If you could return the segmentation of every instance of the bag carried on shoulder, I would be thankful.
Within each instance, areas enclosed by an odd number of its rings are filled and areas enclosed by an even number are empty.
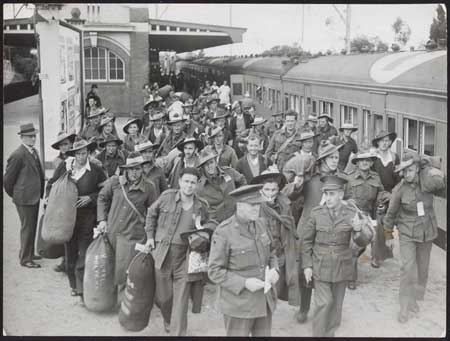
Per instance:
[[[153,306],[155,293],[155,284],[154,261],[151,253],[139,252],[132,260],[127,271],[127,281],[124,295],[118,316],[120,325],[127,330],[132,331],[139,331],[144,329],[148,325],[151,311]]]
[[[114,255],[114,251],[109,241],[105,232],[101,232],[89,246],[86,253],[85,267],[83,285],[84,291],[83,295],[85,305],[88,310],[96,312],[101,312],[110,310],[115,306],[117,299],[116,286],[114,283],[114,266],[115,262]]]
[[[419,181],[420,181],[421,189],[425,192],[435,193],[440,196],[446,197],[446,178],[445,174],[441,170],[441,163],[442,161],[440,157],[430,157],[422,154],[420,162]],[[443,194],[445,191],[445,196],[438,194],[442,192]]]
[[[42,239],[46,242],[53,244],[61,244],[69,241],[72,237],[76,220],[76,216],[77,212],[76,203],[78,199],[78,190],[74,181],[70,179],[68,171],[53,184],[48,198],[48,202],[45,216],[44,217],[42,233]]]

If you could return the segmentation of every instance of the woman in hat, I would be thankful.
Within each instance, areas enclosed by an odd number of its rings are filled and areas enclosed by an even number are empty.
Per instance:
[[[233,148],[226,144],[225,144],[224,140],[225,136],[224,131],[222,127],[217,127],[211,130],[208,136],[211,144],[205,147],[208,152],[218,154],[218,165],[221,167],[229,167],[236,168],[238,160],[236,153]]]
[[[419,160],[417,156],[409,154],[395,169],[395,173],[403,177],[402,181],[394,187],[384,221],[385,236],[388,244],[392,246],[393,238],[392,232],[395,225],[398,230],[401,262],[400,285],[399,291],[400,311],[398,317],[399,323],[405,323],[412,314],[417,314],[420,309],[417,301],[423,301],[427,283],[431,250],[433,241],[438,235],[438,227],[433,202],[433,194],[446,186],[444,182],[435,186],[437,191],[432,193],[423,191],[419,179]]]
[[[105,171],[108,178],[114,175],[120,175],[120,167],[125,163],[126,157],[123,151],[118,148],[123,144],[123,141],[113,135],[109,135],[99,143],[100,147],[104,149],[96,158],[102,163],[102,167]]]
[[[375,219],[375,211],[378,205],[386,203],[389,199],[389,192],[386,192],[377,173],[371,170],[374,160],[377,158],[376,155],[368,150],[363,150],[354,157],[351,162],[356,165],[356,169],[348,175],[348,184],[346,188],[346,196],[351,198],[349,201],[353,204],[367,217],[371,219]],[[386,252],[384,238],[377,242],[379,235],[383,235],[383,230],[381,233],[377,233],[377,240],[372,241],[372,257],[371,266],[378,269],[380,262],[384,260]],[[348,284],[348,288],[352,290],[356,289],[357,271],[357,262],[358,258],[365,250],[365,248],[352,247],[353,274],[352,279]]]
[[[118,137],[117,130],[116,132],[114,121],[115,123],[115,117],[104,117],[101,121],[97,128],[98,134],[98,141],[99,143],[104,140],[110,135],[115,135],[113,136]]]
[[[124,140],[123,138],[124,144],[125,151],[132,152],[135,150],[135,145],[148,141],[146,137],[140,133],[142,129],[142,121],[137,118],[130,118],[126,123],[123,128],[124,133],[126,134]]]
[[[318,139],[318,144],[319,144],[324,140],[328,140],[330,137],[339,135],[336,129],[332,124],[334,122],[332,117],[326,114],[322,114],[317,117],[318,118],[318,122],[319,128],[317,132],[319,134]]]
[[[327,175],[337,175],[343,178],[347,177],[338,170],[339,151],[342,145],[337,146],[325,139],[318,148],[318,155],[312,177],[309,179],[305,176],[297,176],[294,181],[286,186],[283,190],[290,200],[294,201],[302,195],[304,196],[304,202],[303,211],[297,226],[297,232],[301,239],[312,209],[320,204],[322,199],[322,194],[321,190],[323,184],[320,180],[321,177]],[[304,276],[300,273],[300,291],[301,299],[300,308],[296,316],[298,323],[305,323],[310,307],[312,289],[310,285],[306,283]]]
[[[210,120],[213,125],[214,126],[210,128],[221,127],[223,132],[224,132],[224,144],[228,144],[229,140],[231,140],[231,135],[229,132],[228,116],[230,116],[223,109],[219,108],[217,114],[217,115],[210,119]],[[207,131],[210,132],[210,130]]]
[[[71,133],[71,134],[64,132],[59,132],[58,135],[56,142],[55,142],[50,146],[54,149],[59,150],[59,154],[58,155],[53,161],[53,165],[55,169],[59,166],[59,164],[67,158],[66,152],[71,149],[76,137],[76,133]]]
[[[386,191],[391,192],[395,186],[400,180],[398,174],[394,172],[394,168],[401,162],[397,154],[393,152],[390,148],[393,142],[398,135],[394,132],[381,131],[372,141],[372,145],[376,148],[376,154],[378,157],[374,162],[373,166],[373,170],[377,172]]]
[[[67,151],[67,155],[72,157],[66,159],[64,163],[60,163],[53,176],[48,182],[46,192],[48,196],[53,183],[59,179],[65,172],[69,172],[71,178],[75,181],[78,193],[78,200],[76,204],[77,210],[75,225],[73,235],[69,242],[65,244],[65,254],[67,265],[67,272],[72,296],[83,296],[83,281],[85,260],[87,248],[93,239],[93,229],[97,221],[96,207],[97,209],[97,198],[100,186],[106,180],[106,176],[102,168],[88,160],[89,152],[95,149],[95,142],[88,142],[85,140],[74,141],[73,148]]]
[[[358,128],[353,126],[351,123],[344,123],[339,129],[340,135],[337,144],[343,144],[343,146],[339,152],[339,160],[338,167],[340,171],[344,171],[348,163],[350,157],[352,153],[355,154],[358,152],[357,142],[351,137],[352,133],[358,130]]]
[[[163,169],[162,169],[155,164],[155,154],[161,145],[157,144],[153,144],[150,140],[141,144],[135,146],[135,150],[141,154],[144,158],[145,162],[143,165],[143,172],[144,178],[148,181],[152,182],[155,186],[156,192],[156,197],[159,197],[160,194],[169,188],[166,179]]]

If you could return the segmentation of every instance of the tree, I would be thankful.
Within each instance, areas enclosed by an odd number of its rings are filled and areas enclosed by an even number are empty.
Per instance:
[[[436,9],[437,15],[437,19],[433,17],[433,21],[430,27],[430,39],[434,40],[435,42],[439,42],[439,39],[442,39],[447,40],[447,23],[446,14],[442,6],[439,3]]]
[[[363,35],[356,37],[351,41],[351,50],[359,52],[367,52],[375,46],[375,45],[367,36]]]
[[[408,41],[410,37],[411,33],[411,30],[408,24],[399,17],[395,20],[395,21],[391,26],[394,32],[394,40],[404,46]]]
[[[285,45],[278,45],[274,46],[270,49],[263,52],[262,55],[263,57],[270,56],[278,56],[297,57],[303,55],[303,51],[299,45],[298,43],[294,43],[293,46]]]

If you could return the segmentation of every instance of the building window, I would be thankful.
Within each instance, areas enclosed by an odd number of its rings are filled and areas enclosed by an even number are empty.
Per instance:
[[[279,91],[278,90],[276,94],[277,110],[280,111],[282,110],[281,96],[281,92]]]
[[[419,140],[418,121],[416,120],[404,119],[404,147],[418,152],[419,150]]]
[[[357,108],[344,105],[342,105],[340,106],[341,110],[341,124],[346,123],[350,123],[353,125],[357,126]]]
[[[294,98],[294,109],[298,114],[299,110],[299,105],[300,107],[299,100],[299,96],[295,95]]]
[[[169,26],[171,32],[172,31],[176,31],[176,27],[172,26]]]
[[[97,47],[95,48],[85,48],[85,77],[87,81],[125,81],[124,68],[124,62],[114,53],[104,48]]]
[[[307,97],[307,105],[311,105],[311,98],[309,97]]]
[[[302,119],[304,120],[306,119],[305,116],[305,101],[303,96],[301,96],[300,99],[300,111]]]
[[[157,29],[157,25],[153,24],[151,24],[151,29],[152,31],[156,31]]]

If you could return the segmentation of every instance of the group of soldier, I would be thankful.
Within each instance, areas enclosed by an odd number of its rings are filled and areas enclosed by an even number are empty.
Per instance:
[[[216,283],[227,336],[270,336],[274,311],[278,298],[299,307],[296,318],[299,323],[306,323],[314,288],[313,336],[333,336],[341,321],[342,306],[346,289],[356,289],[358,258],[371,243],[371,266],[377,270],[392,253],[392,229],[397,225],[400,241],[401,269],[399,322],[403,323],[420,310],[417,301],[424,298],[432,241],[438,232],[431,193],[424,193],[418,184],[419,158],[410,154],[403,160],[390,150],[397,133],[382,131],[370,142],[359,147],[352,136],[358,128],[347,122],[336,130],[331,115],[310,115],[301,126],[296,111],[275,112],[269,122],[257,113],[249,96],[232,103],[227,86],[214,87],[208,82],[195,100],[189,94],[172,92],[165,98],[160,97],[157,84],[152,87],[140,117],[130,117],[123,129],[124,137],[120,138],[115,125],[115,116],[107,109],[92,105],[89,111],[88,123],[80,134],[61,132],[52,147],[60,152],[54,163],[55,171],[45,188],[47,198],[55,181],[68,172],[78,188],[77,214],[73,237],[65,246],[65,257],[56,270],[67,272],[72,296],[83,296],[83,277],[86,252],[96,233],[106,233],[115,251],[115,282],[120,303],[126,284],[126,270],[133,257],[135,244],[144,244],[155,260],[155,303],[162,312],[165,330],[174,336],[187,335],[188,303],[191,297],[197,304],[205,283]],[[31,123],[20,126],[21,146],[9,157],[3,185],[16,205],[22,225],[20,264],[31,269],[40,267],[34,254],[34,242],[40,197],[44,195],[44,174],[34,145],[37,131]],[[200,271],[195,270],[194,254],[202,256],[208,266]]]

